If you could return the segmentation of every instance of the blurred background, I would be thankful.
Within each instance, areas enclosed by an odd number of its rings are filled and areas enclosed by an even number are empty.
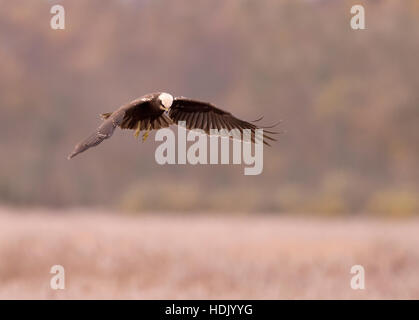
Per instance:
[[[94,288],[103,286],[104,297],[168,298],[173,297],[191,298],[400,297],[419,297],[419,280],[408,271],[419,267],[419,254],[412,245],[416,238],[419,191],[419,3],[415,0],[394,1],[308,0],[234,0],[170,1],[166,0],[14,1],[0,0],[0,151],[0,239],[0,297],[62,297],[67,298],[102,297]],[[100,124],[99,113],[109,112],[144,93],[163,91],[211,102],[241,118],[251,120],[263,115],[267,123],[283,120],[280,129],[287,130],[271,148],[264,148],[264,170],[260,176],[245,176],[241,165],[161,166],[154,161],[154,133],[144,144],[134,139],[132,133],[117,131],[112,139],[70,161],[65,158],[76,143]],[[350,266],[368,257],[371,250],[379,255],[369,262],[377,278],[375,290],[359,294],[348,287]],[[79,278],[61,294],[49,290],[49,265],[67,262]],[[354,31],[350,28],[351,6],[364,4],[367,30]],[[65,30],[50,29],[51,7],[56,3],[65,6]],[[320,275],[344,280],[325,285]],[[390,275],[399,272],[399,283],[388,284]],[[308,270],[316,272],[312,279],[301,276]],[[104,279],[113,279],[107,288]]]

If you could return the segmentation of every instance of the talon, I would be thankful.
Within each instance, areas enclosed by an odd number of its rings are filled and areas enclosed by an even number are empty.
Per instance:
[[[143,136],[142,139],[143,142],[145,142],[149,135],[151,125],[149,124],[146,131]]]
[[[134,134],[135,138],[138,138],[141,130],[140,125],[141,127],[141,121],[139,121],[138,124],[137,128]]]

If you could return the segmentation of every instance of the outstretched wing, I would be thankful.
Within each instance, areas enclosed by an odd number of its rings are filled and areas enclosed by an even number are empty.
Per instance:
[[[205,133],[210,134],[210,130],[213,129],[232,131],[234,128],[240,132],[240,139],[243,139],[243,133],[246,128],[252,132],[251,141],[255,143],[255,129],[264,129],[268,127],[259,127],[252,123],[241,120],[237,118],[230,113],[220,109],[209,103],[190,99],[183,97],[177,97],[174,100],[169,112],[169,116],[176,124],[180,121],[186,121],[186,129],[201,129],[205,131]],[[277,132],[264,130],[263,139],[263,144],[270,145],[266,141],[266,139],[277,141],[268,134],[277,134]]]
[[[67,157],[70,159],[92,147],[96,146],[102,142],[102,141],[111,137],[115,129],[121,122],[124,117],[125,112],[122,110],[118,110],[112,114],[99,126],[95,132],[85,139],[76,145],[72,153]]]
[[[96,146],[106,139],[111,137],[116,127],[120,127],[122,129],[139,129],[139,131],[149,129],[157,129],[170,126],[172,122],[163,112],[157,112],[152,108],[150,106],[151,95],[147,95],[121,107],[113,113],[105,113],[101,115],[104,121],[95,132],[75,146],[74,151],[67,157],[70,159],[92,147]]]

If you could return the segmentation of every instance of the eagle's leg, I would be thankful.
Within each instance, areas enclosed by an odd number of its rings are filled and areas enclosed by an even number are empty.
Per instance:
[[[141,121],[138,121],[138,125],[136,130],[134,134],[135,138],[138,138],[141,130]]]
[[[147,129],[142,138],[142,141],[145,142],[148,137],[150,130],[151,126],[150,122],[147,127]]]

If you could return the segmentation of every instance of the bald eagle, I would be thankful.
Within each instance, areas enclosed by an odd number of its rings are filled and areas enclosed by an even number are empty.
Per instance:
[[[243,130],[248,129],[252,132],[251,141],[255,143],[255,129],[274,127],[259,127],[254,124],[239,119],[235,117],[230,113],[222,110],[209,103],[190,99],[183,97],[174,97],[168,93],[160,92],[145,95],[140,97],[112,112],[101,114],[103,122],[94,133],[76,145],[73,151],[67,158],[70,159],[92,147],[111,137],[116,127],[123,129],[131,129],[135,130],[135,137],[139,136],[141,130],[145,130],[143,137],[144,142],[147,138],[150,130],[164,128],[168,127],[172,124],[176,124],[180,121],[185,121],[187,129],[191,130],[196,129],[200,129],[209,135],[211,129],[225,130],[229,131],[234,129],[238,129],[243,137]],[[277,132],[269,131],[264,130],[263,138],[263,143],[267,145],[266,139],[277,141],[268,134],[277,134]]]

